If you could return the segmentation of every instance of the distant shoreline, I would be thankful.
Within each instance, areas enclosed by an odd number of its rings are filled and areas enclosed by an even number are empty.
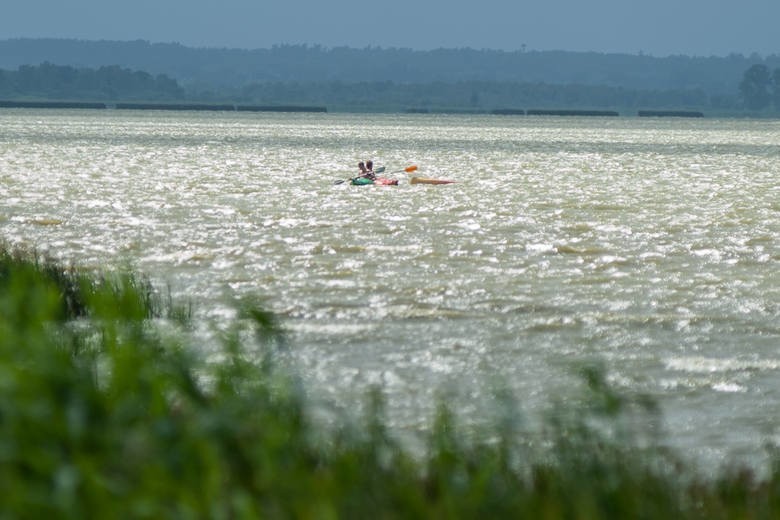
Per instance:
[[[619,111],[619,115],[647,117],[727,117],[767,119],[780,117],[780,102],[757,97],[749,92],[776,92],[774,71],[780,71],[780,55],[708,57],[684,56],[655,57],[647,55],[562,51],[513,52],[465,49],[413,50],[282,45],[256,50],[192,48],[176,44],[157,44],[144,41],[92,41],[45,39],[0,39],[0,100],[104,102],[109,109],[132,101],[134,109],[379,113],[468,113],[516,115],[562,115],[563,110],[578,117],[586,111],[600,112],[593,116],[607,116],[606,112]],[[740,85],[746,80],[763,84],[745,93]],[[756,66],[770,75],[769,79],[748,75]]]
[[[180,103],[117,103],[50,101],[24,101],[0,100],[0,108],[47,109],[129,110],[193,111],[255,112],[324,113],[329,112],[328,108],[323,106],[276,105],[244,105],[222,104]],[[612,117],[629,116],[635,114],[622,114],[617,111],[606,110],[550,109],[499,109],[469,112],[420,109],[411,108],[403,112],[413,114],[428,114],[461,113],[500,115],[509,116],[559,116],[582,117]],[[673,110],[638,110],[635,115],[639,117],[662,117],[703,118],[705,114],[699,111]]]
[[[180,111],[227,111],[250,112],[298,112],[321,113],[327,112],[327,108],[320,106],[272,105],[244,105],[222,104],[180,103],[118,103],[84,102],[46,101],[22,101],[0,100],[0,108],[66,109],[89,109],[106,110],[110,109],[123,110],[157,110]]]

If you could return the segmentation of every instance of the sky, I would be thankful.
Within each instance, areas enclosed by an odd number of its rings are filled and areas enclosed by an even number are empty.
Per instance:
[[[780,0],[512,0],[93,0],[4,0],[0,22],[0,39],[53,37],[92,40],[145,40],[155,43],[179,43],[187,46],[256,49],[281,44],[419,49],[460,48],[509,50],[553,50],[610,52],[656,55],[725,56],[734,53],[767,55],[780,53]]]

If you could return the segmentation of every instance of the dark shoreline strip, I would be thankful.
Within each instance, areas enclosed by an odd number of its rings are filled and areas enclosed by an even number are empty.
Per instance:
[[[588,110],[555,110],[533,109],[529,109],[526,115],[533,116],[579,116],[602,117],[616,117],[620,114],[616,111]]]
[[[234,105],[191,104],[176,104],[154,103],[117,103],[115,108],[119,110],[160,110],[183,111],[235,111]]]
[[[496,115],[524,115],[526,114],[525,110],[521,109],[501,108],[503,109],[496,109],[491,111],[491,114]]]
[[[239,105],[235,107],[237,111],[262,112],[295,112],[318,113],[327,113],[327,107],[317,106],[265,106]]]
[[[702,112],[694,111],[675,111],[671,110],[663,111],[641,110],[637,112],[639,117],[681,117],[700,118],[705,116]]]
[[[20,101],[0,100],[0,108],[64,109],[107,109],[130,110],[159,110],[182,111],[231,111],[254,112],[289,112],[326,113],[328,108],[319,106],[295,106],[291,105],[269,106],[218,104],[181,103],[177,104],[167,103],[119,103],[113,104],[89,102],[39,101]]]
[[[0,100],[0,108],[41,108],[64,109],[106,109],[107,105],[103,103],[77,102],[63,102],[41,101],[6,101]]]

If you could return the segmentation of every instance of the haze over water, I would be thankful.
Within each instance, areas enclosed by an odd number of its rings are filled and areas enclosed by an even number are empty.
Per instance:
[[[505,385],[515,392],[522,409],[531,416],[555,399],[574,399],[583,387],[572,371],[585,362],[601,362],[617,387],[649,394],[660,401],[668,443],[704,460],[760,456],[764,441],[780,441],[780,123],[774,121],[401,115],[320,115],[3,110],[0,119],[0,239],[31,246],[80,265],[103,267],[132,265],[196,304],[199,315],[217,322],[232,314],[230,302],[242,297],[259,297],[282,317],[290,333],[290,347],[284,354],[316,400],[346,410],[359,403],[373,384],[387,393],[391,420],[400,431],[416,431],[430,422],[435,400],[444,390],[466,422],[478,424],[488,419],[493,390]],[[421,176],[456,179],[458,184],[439,186],[410,185],[404,172],[398,187],[354,187],[333,182],[353,175],[357,161],[370,158],[390,171],[417,164]]]

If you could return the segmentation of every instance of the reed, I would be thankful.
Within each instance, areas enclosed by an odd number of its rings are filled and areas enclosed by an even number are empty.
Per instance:
[[[511,396],[496,396],[506,409],[492,431],[469,437],[443,401],[432,423],[425,453],[412,455],[387,429],[381,392],[371,391],[360,426],[326,429],[309,419],[305,395],[295,380],[274,366],[273,355],[285,336],[272,314],[249,302],[241,302],[238,317],[213,347],[219,359],[204,360],[182,335],[159,334],[155,324],[166,317],[165,303],[140,276],[96,274],[7,248],[0,252],[0,475],[0,517],[125,518],[365,518],[771,518],[780,513],[780,465],[761,480],[743,469],[704,479],[659,445],[657,432],[644,429],[659,413],[651,399],[615,393],[599,367],[582,368],[583,398],[578,406],[554,406],[538,431],[520,426]]]

